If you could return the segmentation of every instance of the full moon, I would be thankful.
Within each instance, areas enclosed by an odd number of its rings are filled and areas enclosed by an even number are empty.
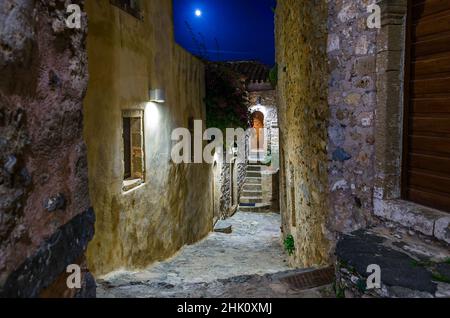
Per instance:
[[[200,9],[196,9],[198,10],[195,10],[195,14],[197,17],[201,17],[202,15],[202,11]]]

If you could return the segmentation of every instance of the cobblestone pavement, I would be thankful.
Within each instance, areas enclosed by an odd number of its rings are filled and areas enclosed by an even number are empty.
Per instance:
[[[319,288],[303,291],[296,290],[279,280],[285,276],[299,271],[289,270],[280,240],[280,215],[272,213],[266,214],[248,213],[240,212],[225,222],[233,227],[232,234],[212,233],[202,241],[191,246],[187,246],[171,259],[156,264],[142,271],[136,272],[121,271],[112,273],[98,280],[98,284],[97,297],[240,297],[325,297],[331,294],[330,287]]]

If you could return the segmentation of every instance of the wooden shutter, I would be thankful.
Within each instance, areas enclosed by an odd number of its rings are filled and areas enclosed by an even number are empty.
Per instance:
[[[403,195],[405,199],[424,205],[449,212],[450,208],[450,0],[418,0],[410,1],[409,16],[409,27],[407,43],[406,88],[404,164]]]
[[[124,155],[124,159],[123,157],[124,165],[124,179],[127,179],[131,177],[131,118],[127,117],[123,117],[123,133]]]

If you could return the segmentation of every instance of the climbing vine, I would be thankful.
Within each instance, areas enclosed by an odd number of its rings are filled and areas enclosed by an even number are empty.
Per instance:
[[[284,246],[286,251],[288,252],[289,256],[293,255],[295,250],[295,246],[294,237],[292,235],[288,235],[285,239],[284,242]]]
[[[278,64],[275,64],[271,70],[270,71],[269,76],[269,80],[272,86],[275,87],[277,86],[278,80]]]
[[[208,128],[218,128],[225,132],[226,128],[239,128],[248,129],[250,122],[250,114],[248,108],[249,103],[245,83],[236,72],[232,70],[223,63],[207,63],[206,68],[206,95],[205,99],[206,109],[206,124]]]

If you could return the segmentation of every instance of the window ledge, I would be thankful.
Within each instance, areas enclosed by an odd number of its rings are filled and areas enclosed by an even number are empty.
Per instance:
[[[428,236],[430,236],[450,244],[450,214],[431,208],[420,205],[412,202],[401,200],[387,200],[375,199],[375,215],[382,218],[402,225],[410,228]]]
[[[125,192],[127,192],[136,188],[143,184],[145,182],[141,179],[134,179],[130,180],[125,180],[123,181],[122,190]]]

